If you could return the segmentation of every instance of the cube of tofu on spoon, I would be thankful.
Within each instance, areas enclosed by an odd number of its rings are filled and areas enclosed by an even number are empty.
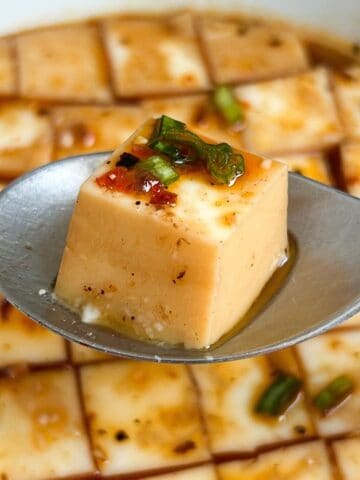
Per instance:
[[[274,272],[285,260],[287,247],[287,168],[284,164],[243,152],[235,151],[227,144],[211,144],[189,131],[184,124],[163,115],[160,119],[146,121],[81,187],[69,229],[66,245],[55,289],[56,296],[80,312],[84,322],[105,324],[132,336],[194,348],[209,347],[241,320]]]

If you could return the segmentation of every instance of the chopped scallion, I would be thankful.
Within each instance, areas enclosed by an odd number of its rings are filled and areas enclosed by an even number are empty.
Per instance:
[[[147,159],[138,163],[137,168],[150,173],[154,177],[158,179],[163,185],[167,186],[177,180],[179,176],[176,171],[169,162],[160,156],[154,155]]]
[[[227,86],[218,86],[215,90],[213,96],[213,101],[215,106],[224,119],[231,125],[245,121],[244,120],[244,112],[240,104],[237,100],[231,88]]]
[[[320,391],[313,399],[314,405],[324,413],[326,413],[333,408],[343,401],[346,397],[350,395],[353,390],[354,386],[353,381],[349,376],[344,374],[337,377],[333,380]]]
[[[286,410],[296,398],[301,388],[301,380],[295,376],[289,374],[281,373],[270,386],[265,389],[258,402],[255,409],[257,413],[273,416],[278,416],[284,413]]]

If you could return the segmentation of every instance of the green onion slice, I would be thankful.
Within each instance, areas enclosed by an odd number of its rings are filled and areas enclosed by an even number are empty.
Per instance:
[[[271,416],[278,416],[284,413],[296,398],[301,389],[302,383],[300,379],[290,374],[280,373],[275,380],[262,394],[256,406],[255,411],[258,413],[265,414]]]
[[[176,181],[179,177],[176,171],[168,161],[158,155],[153,155],[147,159],[138,163],[136,167],[144,171],[148,172],[154,177],[158,179],[163,185],[167,186],[172,183]]]
[[[231,125],[238,123],[244,122],[244,112],[240,104],[237,100],[231,88],[226,86],[218,86],[215,90],[213,94],[213,102],[215,106],[218,111],[227,122]]]
[[[327,385],[314,397],[313,401],[314,405],[324,413],[326,413],[330,410],[335,407],[340,403],[347,397],[352,393],[354,386],[353,380],[349,376],[344,374],[337,377],[333,380]]]

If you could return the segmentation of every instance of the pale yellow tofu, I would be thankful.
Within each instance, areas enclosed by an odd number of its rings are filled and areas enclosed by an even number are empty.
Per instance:
[[[13,95],[16,93],[16,82],[15,63],[14,59],[13,54],[12,42],[7,39],[0,39],[0,96],[4,96]]]
[[[22,34],[16,38],[19,66],[20,93],[25,97],[46,99],[58,101],[70,101],[87,102],[91,101],[108,103],[112,97],[107,74],[105,60],[96,27],[83,24],[56,27]]]
[[[151,480],[219,480],[216,474],[215,469],[213,465],[206,465],[204,466],[196,467],[171,473],[156,476],[146,477],[146,479]]]
[[[214,109],[210,95],[202,94],[193,95],[170,97],[151,99],[143,101],[144,112],[147,117],[152,116],[157,117],[164,114],[188,124],[188,128],[217,142],[227,142],[235,148],[241,148],[243,144],[242,139],[242,129],[234,129],[228,126]]]
[[[304,367],[306,374],[307,393],[311,404],[314,396],[336,378],[341,375],[347,375],[353,380],[354,386],[353,392],[344,402],[324,416],[317,408],[313,407],[313,415],[317,428],[321,435],[328,436],[337,435],[360,428],[360,345],[360,329],[331,332],[301,344],[297,347],[300,359]]]
[[[236,94],[245,107],[246,125],[244,132],[244,147],[261,154],[284,155],[290,153],[320,150],[335,144],[342,139],[342,129],[338,119],[333,97],[329,88],[328,73],[323,67],[297,76],[249,85],[236,88]]]
[[[342,145],[341,150],[341,156],[342,170],[347,191],[351,194],[355,196],[360,197],[360,142],[350,142]]]
[[[341,478],[344,480],[355,480],[359,477],[360,467],[360,438],[356,437],[354,438],[350,438],[337,441],[332,444],[338,466],[341,473]]]
[[[0,378],[0,399],[1,411],[0,434],[0,475],[3,479],[16,480],[41,480],[94,473],[94,468],[86,435],[81,416],[80,407],[74,373],[68,369],[51,369],[27,374],[15,379]]]
[[[301,395],[289,408],[281,418],[268,418],[254,412],[260,394],[274,381],[273,370],[263,356],[255,358],[214,365],[196,365],[191,367],[200,391],[200,396],[203,413],[209,437],[212,454],[218,455],[226,453],[248,453],[256,450],[261,447],[282,442],[289,442],[310,436],[314,433],[310,419]]]
[[[94,452],[102,475],[110,475],[151,470],[209,460],[209,454],[199,413],[195,389],[184,366],[162,365],[122,360],[118,362],[111,362],[81,367],[81,378],[86,414],[88,418]]]
[[[71,343],[70,346],[71,357],[72,361],[76,364],[88,363],[98,361],[114,358],[112,356],[108,355],[97,350],[92,348],[86,347],[77,343]]]
[[[284,27],[273,26],[257,20],[242,18],[234,19],[202,18],[200,22],[200,35],[210,64],[212,75],[216,83],[246,82],[296,73],[306,69],[308,65],[307,55],[299,38],[291,31]]]
[[[276,160],[284,162],[288,167],[288,171],[296,172],[319,182],[329,185],[333,183],[327,163],[322,153],[300,153],[298,154],[294,154],[276,157]]]
[[[341,73],[334,74],[333,78],[335,89],[335,93],[340,113],[341,119],[343,123],[345,131],[347,137],[356,139],[360,139],[360,110],[359,106],[360,102],[360,66],[355,66]]]
[[[139,19],[133,18],[126,18],[110,19],[104,22],[104,35],[112,70],[113,82],[117,95],[127,97],[155,94],[160,94],[209,89],[209,81],[206,69],[197,43],[191,14],[183,13],[171,17]]]
[[[176,193],[178,197],[176,206],[159,209],[146,201],[141,195],[109,191],[96,183],[96,178],[113,168],[121,153],[132,145],[133,138],[115,152],[110,161],[95,172],[81,188],[73,216],[55,290],[56,294],[69,305],[82,311],[84,321],[105,323],[133,335],[197,348],[211,345],[241,319],[284,258],[287,242],[287,169],[285,165],[244,152],[246,172],[232,188],[222,185],[215,185],[210,177],[202,171],[188,171],[169,187],[169,191]],[[142,137],[153,127],[151,122],[134,134],[134,138]]]
[[[327,453],[325,445],[321,441],[316,441],[284,448],[265,453],[254,459],[249,460],[235,461],[218,465],[219,480],[334,480],[332,469]]]
[[[124,142],[143,121],[143,113],[141,108],[136,106],[113,106],[109,107],[89,106],[65,106],[52,109],[52,118],[55,131],[54,150],[54,157],[57,159],[73,155],[90,152],[112,150],[117,147],[119,143]]]
[[[58,362],[66,360],[66,348],[63,338],[42,327],[28,318],[15,308],[6,303],[6,300],[0,300],[0,367],[22,363],[28,363],[33,364]]]
[[[0,104],[0,177],[12,178],[32,169],[45,164],[51,160],[52,146],[52,135],[49,121],[47,116],[37,104],[25,102],[5,102]]]

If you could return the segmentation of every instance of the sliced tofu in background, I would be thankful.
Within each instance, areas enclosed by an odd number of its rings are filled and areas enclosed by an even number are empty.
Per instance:
[[[14,95],[17,90],[17,83],[15,65],[15,61],[13,55],[13,45],[11,40],[5,39],[0,39],[0,97],[5,96]]]
[[[241,131],[237,131],[226,125],[223,119],[217,114],[212,105],[211,95],[200,94],[198,95],[193,95],[161,98],[145,100],[143,103],[144,111],[146,116],[159,116],[164,114],[186,123],[189,129],[218,142],[226,142],[235,148],[241,148],[242,144],[242,135]]]
[[[331,436],[345,433],[360,428],[360,330],[342,331],[338,330],[312,339],[297,346],[298,354],[306,373],[306,382],[310,405],[313,397],[333,380],[343,374],[350,376],[354,383],[354,391],[343,403],[324,416],[319,410],[313,407],[313,416],[318,432],[324,436]]]
[[[131,97],[152,94],[161,94],[209,89],[209,81],[206,69],[196,39],[192,17],[188,12],[169,17],[140,19],[132,18],[109,19],[103,23],[105,41],[111,65],[115,91],[118,96]]]
[[[4,102],[0,104],[0,177],[12,178],[32,169],[50,162],[52,151],[52,136],[50,124],[47,114],[39,106],[34,103],[26,102]]]
[[[137,106],[113,106],[109,107],[89,106],[64,106],[52,109],[52,119],[55,131],[54,134],[54,158],[58,159],[82,153],[97,151],[113,150],[121,143],[127,139],[133,132],[144,121],[144,115],[142,109]]]
[[[112,98],[105,61],[96,26],[80,25],[62,26],[21,34],[16,38],[19,66],[20,93],[25,97],[46,99],[54,101],[64,101],[93,102],[108,103]]]
[[[42,327],[28,318],[5,301],[0,299],[0,367],[22,363],[28,363],[33,364],[59,362],[66,360],[66,348],[63,338]]]
[[[146,477],[147,480],[218,480],[215,469],[213,465],[207,465],[170,473],[157,476]]]
[[[0,476],[5,479],[18,480],[41,480],[94,473],[94,468],[87,439],[82,420],[75,378],[73,371],[68,369],[51,369],[27,374],[14,379],[0,378],[0,401],[1,411],[0,434]]]
[[[316,441],[279,449],[260,455],[256,459],[229,462],[218,466],[219,480],[326,480],[335,480],[325,446],[321,441]]]
[[[296,401],[280,419],[264,417],[254,412],[257,400],[261,394],[274,380],[269,364],[263,356],[249,359],[213,365],[196,365],[191,367],[200,390],[200,397],[212,453],[216,455],[228,453],[250,453],[263,446],[305,438],[313,434],[312,425],[301,395]]]
[[[97,350],[92,348],[86,347],[77,343],[70,343],[70,347],[71,357],[72,361],[76,364],[88,363],[91,362],[105,360],[113,358],[112,356],[108,355]]]
[[[338,72],[333,75],[333,80],[337,102],[339,109],[339,113],[344,127],[345,133],[347,137],[360,140],[360,66],[355,66],[346,70],[342,73]]]
[[[297,76],[282,79],[278,79],[251,85],[236,87],[235,92],[245,109],[246,127],[244,131],[244,143],[245,147],[260,154],[279,155],[309,151],[317,151],[335,144],[339,142],[343,135],[341,126],[338,119],[333,97],[329,87],[327,70],[322,68],[317,69]]]
[[[304,70],[309,66],[305,49],[297,35],[285,27],[273,26],[256,19],[244,18],[234,19],[202,18],[199,22],[200,35],[210,64],[212,75],[216,83],[224,83],[247,82],[297,73]]]
[[[335,453],[335,457],[343,480],[355,480],[359,478],[360,466],[360,438],[356,437],[352,438],[344,439],[334,442],[332,446]]]
[[[287,164],[289,171],[296,172],[304,176],[325,184],[330,185],[333,183],[327,163],[322,153],[305,153],[301,154],[295,154],[277,157],[276,160],[281,161]]]
[[[351,194],[355,196],[360,197],[360,141],[358,142],[352,142],[346,143],[341,146],[341,158],[342,170],[347,191]]]
[[[90,424],[90,430],[95,454],[101,473],[106,475],[145,471],[209,460],[210,456],[208,451],[198,408],[195,390],[184,366],[164,365],[123,360],[119,362],[113,362],[81,367],[81,377],[85,408]]]

